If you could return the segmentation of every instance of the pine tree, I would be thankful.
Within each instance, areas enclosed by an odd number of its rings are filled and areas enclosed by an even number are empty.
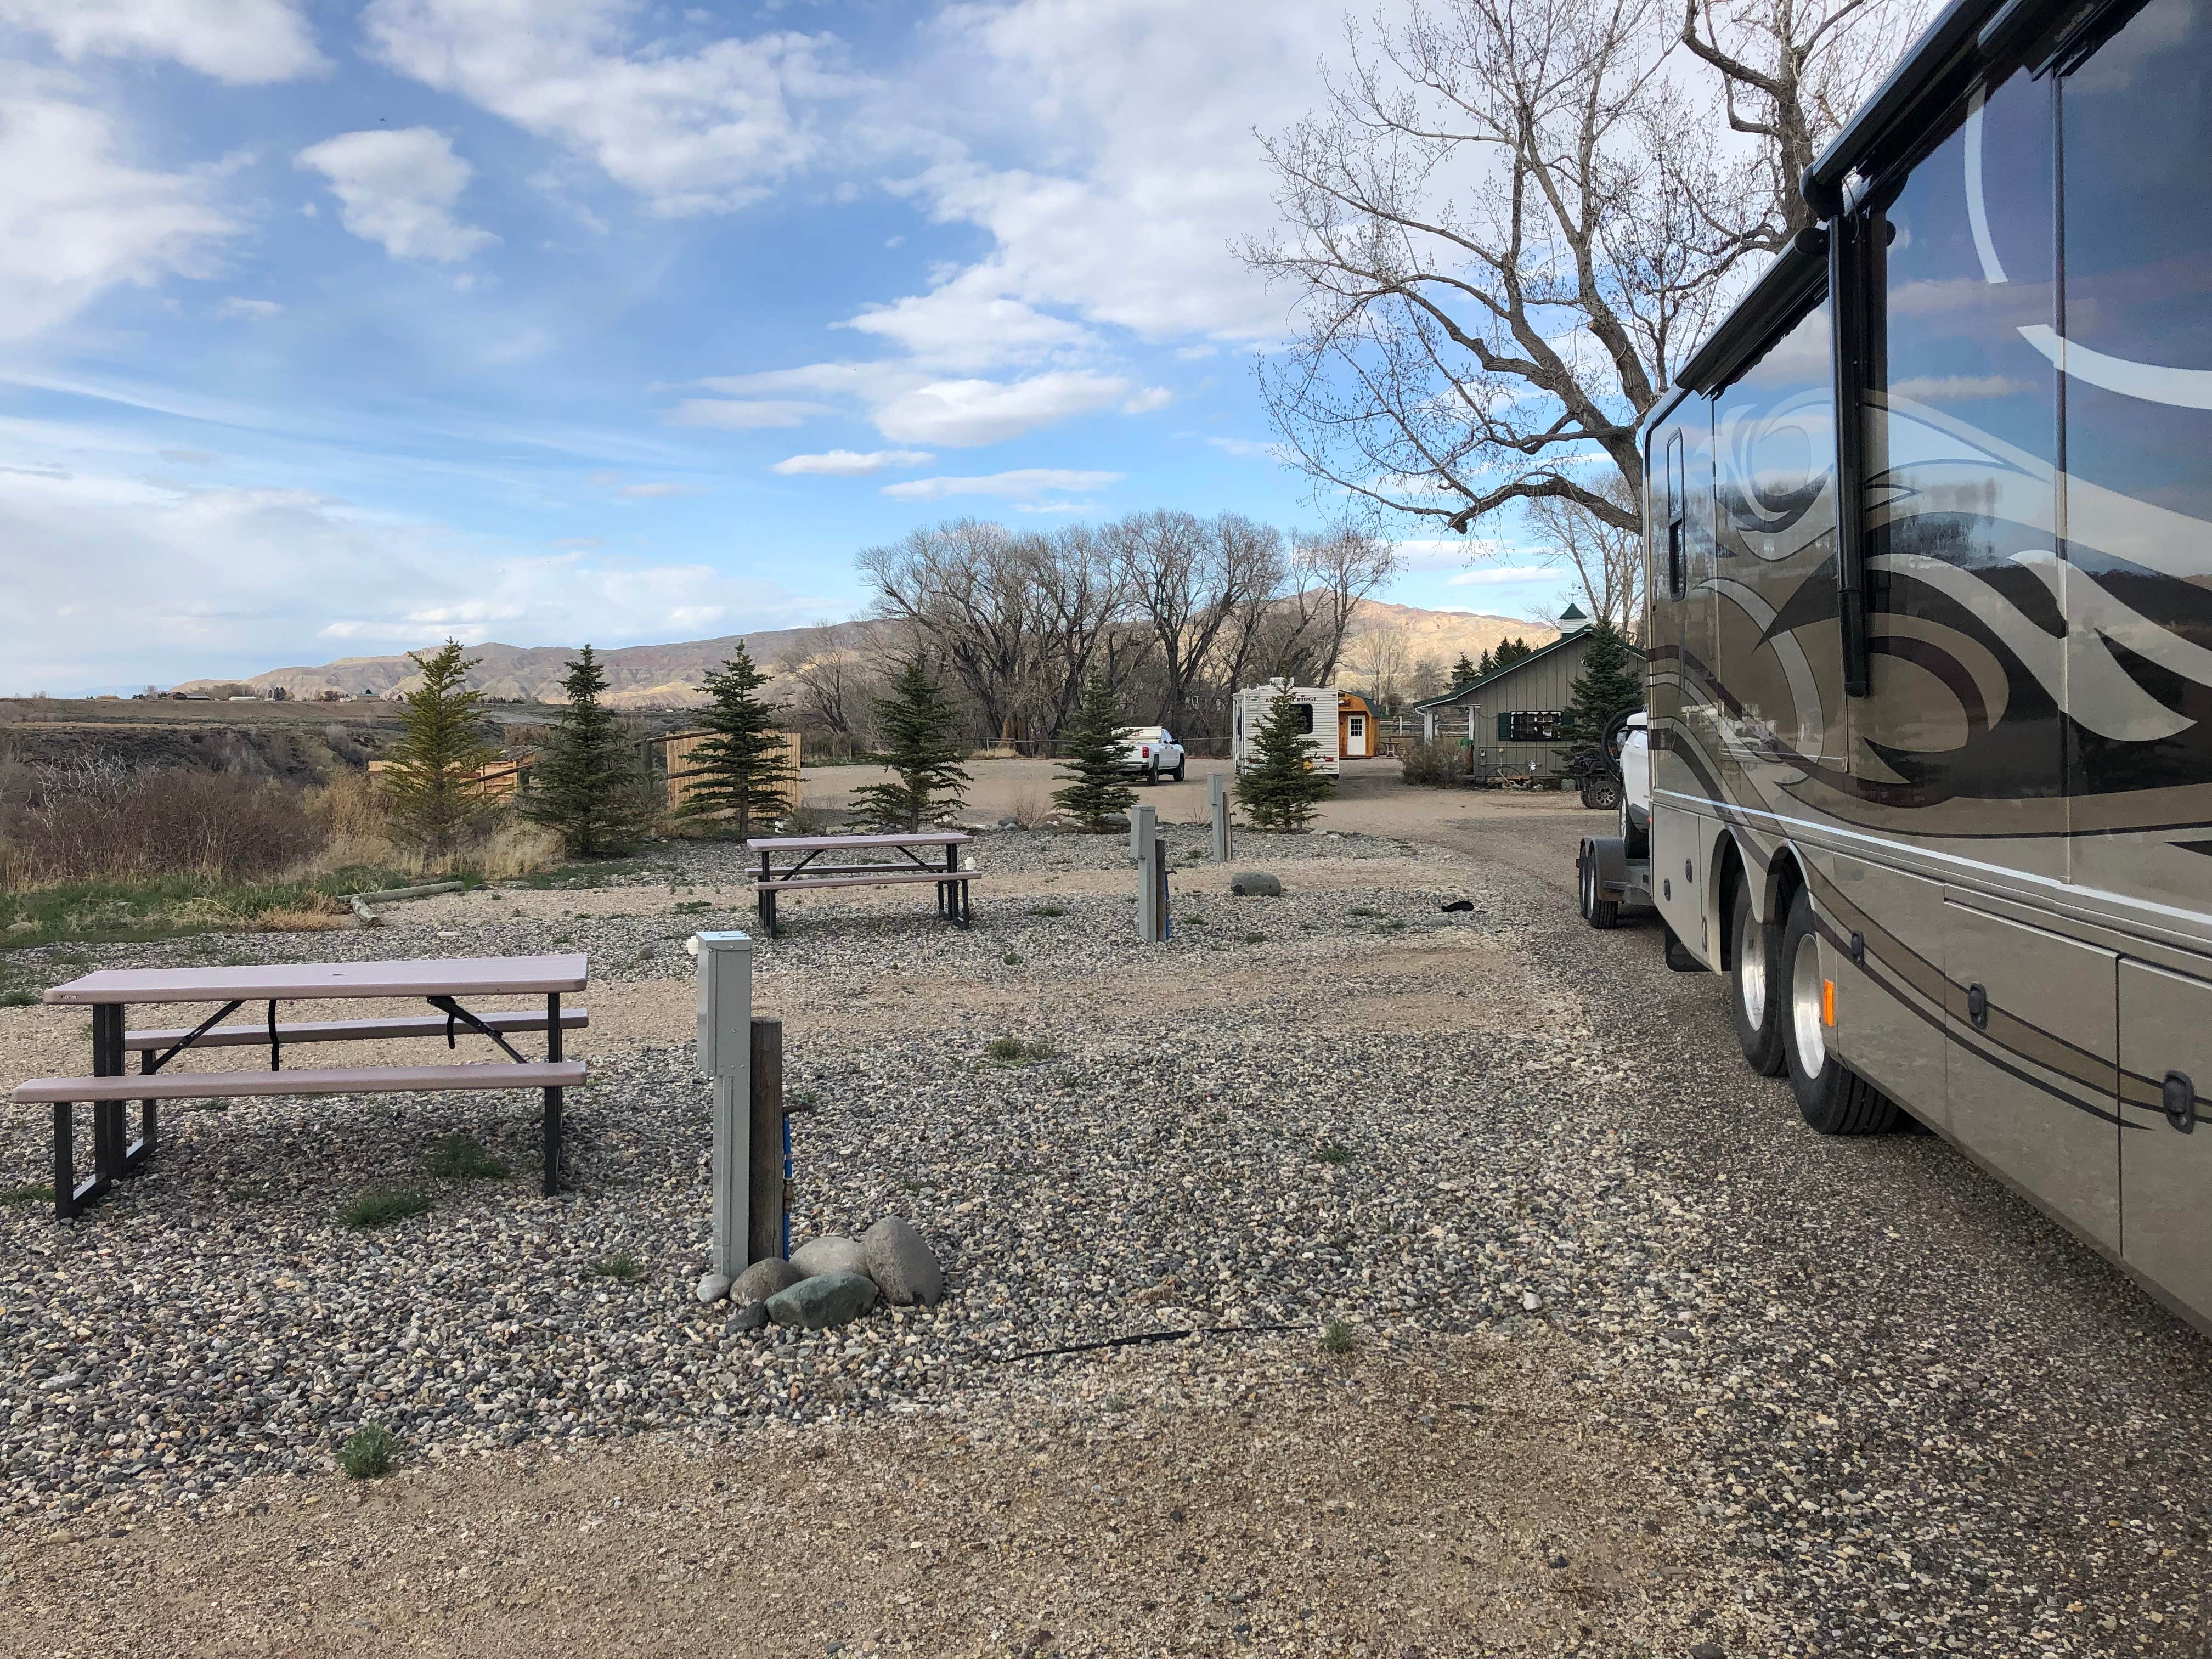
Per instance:
[[[587,858],[622,850],[646,832],[656,815],[643,770],[614,716],[599,701],[609,683],[592,647],[586,644],[562,681],[567,704],[529,776],[529,791],[519,804],[522,816],[559,832],[569,853]]]
[[[1608,726],[1620,713],[1644,706],[1644,690],[1641,665],[1612,621],[1601,617],[1588,629],[1589,643],[1580,673],[1573,682],[1566,730],[1576,744],[1569,757],[1599,757],[1599,745]]]
[[[1480,679],[1486,677],[1494,671],[1496,665],[1492,653],[1486,648],[1475,669],[1475,678]]]
[[[741,840],[752,835],[757,821],[773,820],[784,813],[792,772],[776,724],[780,710],[761,700],[757,692],[769,678],[756,667],[742,641],[732,656],[703,680],[701,689],[711,701],[701,724],[714,734],[691,750],[690,769],[673,776],[691,782],[679,815],[684,817],[727,817],[732,832]]]
[[[884,696],[873,701],[880,733],[879,749],[896,781],[869,786],[855,793],[854,805],[887,829],[912,832],[961,802],[961,788],[969,776],[957,763],[961,751],[951,742],[957,714],[919,656],[903,662]]]
[[[1312,747],[1301,711],[1304,706],[1288,694],[1278,697],[1252,737],[1252,758],[1236,782],[1236,795],[1255,825],[1263,830],[1288,830],[1304,829],[1315,815],[1319,802],[1334,792],[1335,778],[1314,768]]]
[[[1462,690],[1474,681],[1482,672],[1462,651],[1452,667],[1449,689],[1452,692]],[[1489,659],[1486,653],[1485,664]]]
[[[465,658],[458,641],[450,638],[441,648],[427,657],[408,653],[424,678],[422,688],[407,694],[402,733],[387,753],[391,764],[381,775],[397,838],[441,860],[446,859],[481,825],[492,809],[481,787],[479,775],[498,755],[483,737],[478,710],[482,695],[465,685],[469,672],[480,659]]]
[[[1493,671],[1501,670],[1534,654],[1534,648],[1518,636],[1501,642],[1496,650],[1492,665]]]
[[[1093,833],[1109,830],[1110,815],[1126,811],[1137,798],[1126,780],[1124,735],[1128,729],[1122,721],[1118,703],[1103,672],[1095,670],[1087,679],[1074,717],[1061,732],[1062,765],[1067,769],[1068,783],[1054,793],[1054,803]]]

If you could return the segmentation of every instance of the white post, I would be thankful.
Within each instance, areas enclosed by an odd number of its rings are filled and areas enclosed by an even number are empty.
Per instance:
[[[1212,856],[1216,862],[1228,862],[1231,850],[1231,836],[1230,796],[1227,775],[1214,773],[1210,779],[1210,806],[1212,823]]]
[[[718,1300],[746,1263],[750,1146],[750,1078],[751,1044],[751,981],[753,940],[741,931],[700,933],[692,942],[697,957],[697,1037],[700,1066],[713,1084],[712,1200],[711,1261],[697,1288],[701,1301]]]

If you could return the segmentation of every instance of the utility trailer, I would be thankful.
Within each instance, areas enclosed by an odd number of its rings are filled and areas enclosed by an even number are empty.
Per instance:
[[[1623,902],[1648,902],[1668,927],[1671,958],[1728,976],[1738,1047],[1754,1073],[1787,1077],[1806,1122],[1825,1134],[1873,1133],[1915,1117],[2075,1231],[2187,1317],[2212,1330],[2212,9],[2191,0],[1954,0],[1803,179],[1815,216],[1682,368],[1644,422],[1649,841],[1586,844],[1586,915],[1603,927]]]

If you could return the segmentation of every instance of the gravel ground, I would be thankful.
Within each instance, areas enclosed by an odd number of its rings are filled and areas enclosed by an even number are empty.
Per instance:
[[[1827,1143],[1804,1132],[1784,1091],[1735,1061],[1719,980],[1664,974],[1653,933],[1589,933],[1555,895],[1513,871],[1358,836],[1244,843],[1238,861],[1285,872],[1284,900],[1233,902],[1191,874],[1164,951],[1127,943],[1127,900],[1081,878],[1121,867],[1119,842],[1009,833],[978,851],[1009,883],[966,937],[882,906],[822,904],[761,952],[761,983],[789,1007],[889,991],[912,1017],[787,1044],[787,1090],[817,1109],[797,1122],[797,1236],[905,1213],[939,1247],[953,1289],[945,1304],[819,1334],[730,1338],[688,1292],[704,1252],[705,1095],[678,1047],[617,1043],[574,1109],[576,1192],[546,1201],[520,1182],[428,1182],[420,1161],[434,1135],[463,1127],[521,1170],[536,1152],[532,1112],[514,1099],[247,1103],[179,1120],[155,1172],[64,1231],[33,1209],[0,1210],[0,1514],[14,1537],[75,1537],[9,1569],[47,1595],[103,1529],[187,1540],[319,1475],[356,1423],[385,1423],[425,1466],[479,1448],[535,1458],[636,1436],[674,1448],[771,1447],[924,1421],[1101,1425],[1121,1413],[1190,1412],[1194,1386],[1223,1423],[1299,1421],[1329,1382],[1310,1332],[1342,1318],[1378,1378],[1468,1342],[1546,1374],[1584,1448],[1538,1439],[1517,1452],[1516,1478],[1565,1492],[1656,1458],[1668,1503],[1639,1496],[1667,1555],[1482,1634],[1502,1652],[2204,1654],[2212,1375],[2204,1341],[1933,1137]],[[685,977],[684,893],[734,879],[709,848],[633,884],[634,914],[496,918],[485,894],[381,933],[222,940],[215,949],[297,957],[550,949],[557,927],[592,955],[593,981]],[[1187,1363],[1012,1356],[1115,1335],[1226,1325],[1297,1328],[1181,1344]],[[337,1206],[366,1186],[426,1190],[431,1212],[374,1234],[336,1228]],[[0,1182],[41,1178],[41,1134],[19,1119],[0,1143]],[[1048,1046],[1049,1056],[994,1065],[982,1045],[1001,1033]],[[1585,1503],[1545,1524],[1587,1541],[1607,1512]],[[174,945],[82,951],[94,960],[188,960]],[[627,1249],[645,1267],[635,1283],[595,1276],[590,1264]],[[1484,1650],[1426,1625],[1431,1653]],[[1311,1633],[1369,1642],[1345,1615]]]

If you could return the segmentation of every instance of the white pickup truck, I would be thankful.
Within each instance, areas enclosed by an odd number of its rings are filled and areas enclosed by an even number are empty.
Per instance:
[[[1164,774],[1179,782],[1184,780],[1186,766],[1184,750],[1164,726],[1138,726],[1126,729],[1122,735],[1123,769],[1143,775],[1149,783],[1157,784]]]

